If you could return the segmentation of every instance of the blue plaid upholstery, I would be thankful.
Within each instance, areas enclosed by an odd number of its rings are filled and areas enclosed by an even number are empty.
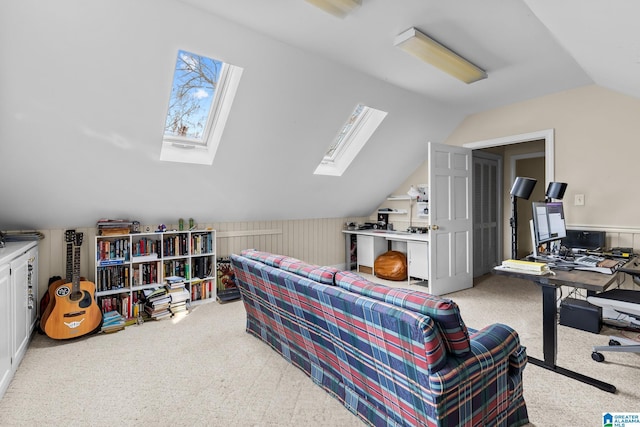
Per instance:
[[[432,315],[398,304],[313,280],[302,275],[316,270],[317,266],[306,267],[298,260],[279,259],[279,266],[270,266],[260,260],[276,257],[252,253],[257,259],[232,254],[231,259],[247,316],[247,331],[267,343],[287,360],[305,372],[314,382],[340,401],[345,407],[371,426],[519,426],[528,422],[526,406],[522,394],[522,370],[526,363],[526,354],[515,331],[505,325],[495,324],[478,331],[464,328],[469,338],[469,350],[459,355],[451,353],[446,346],[442,328]],[[303,272],[298,274],[284,268]]]
[[[280,255],[276,255],[252,249],[242,250],[241,255],[253,260],[262,262],[270,266],[279,268],[302,276],[324,284],[331,285],[335,284],[335,275],[340,271],[332,267],[327,267],[308,264],[295,258]]]
[[[368,281],[361,276],[351,272],[339,272],[336,276],[336,284],[348,290],[428,315],[434,319],[442,334],[448,351],[453,354],[460,356],[464,356],[470,351],[469,334],[460,314],[457,304],[451,300],[433,296],[423,292],[393,288]]]

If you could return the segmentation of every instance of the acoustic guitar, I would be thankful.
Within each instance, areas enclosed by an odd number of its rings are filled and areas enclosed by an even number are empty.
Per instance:
[[[80,247],[82,243],[83,233],[74,233],[72,283],[52,284],[49,289],[51,294],[46,320],[43,314],[42,329],[48,337],[60,340],[74,338],[95,332],[99,329],[102,323],[102,313],[95,299],[95,286],[92,282],[80,279]]]

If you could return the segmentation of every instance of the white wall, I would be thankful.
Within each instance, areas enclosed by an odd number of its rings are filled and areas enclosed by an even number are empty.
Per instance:
[[[217,258],[226,257],[233,253],[239,254],[241,250],[252,248],[273,253],[287,255],[313,264],[339,266],[345,263],[345,238],[342,232],[346,222],[364,222],[367,218],[357,217],[348,218],[327,218],[323,219],[246,222],[197,223],[199,229],[211,228],[217,231],[216,250]],[[39,295],[42,296],[47,288],[48,279],[56,275],[64,277],[65,271],[66,243],[64,237],[65,229],[40,230],[46,237],[39,242]],[[90,228],[75,228],[75,231],[83,233],[83,243],[81,247],[81,260],[80,275],[94,282],[95,254],[95,244],[96,228]],[[164,224],[170,229],[177,229],[179,224]],[[148,224],[154,229],[158,224]]]
[[[473,142],[554,129],[555,151],[555,180],[569,183],[564,199],[565,211],[568,227],[575,229],[603,230],[607,232],[607,245],[611,247],[619,246],[630,247],[640,250],[640,198],[634,196],[635,184],[640,157],[640,145],[636,142],[640,131],[640,100],[597,86],[593,85],[527,101],[472,115],[468,117],[454,130],[444,143],[458,146]],[[530,142],[505,147],[500,150],[504,157],[504,189],[505,201],[503,205],[504,229],[509,231],[510,206],[508,196],[510,185],[510,157],[543,150],[541,144]],[[413,175],[391,193],[404,193],[410,184],[416,184],[418,179]],[[574,194],[585,194],[585,206],[574,206]],[[510,254],[510,234],[506,231],[504,239],[505,258]],[[426,177],[427,167],[426,162],[417,169]]]
[[[447,144],[460,145],[471,142],[550,129],[554,129],[555,149],[555,180],[569,183],[564,199],[565,211],[568,227],[607,231],[608,246],[620,246],[640,248],[640,222],[637,217],[640,210],[640,200],[632,195],[640,156],[640,145],[635,141],[640,133],[640,100],[595,85],[576,89],[468,116],[447,140]],[[574,206],[575,194],[585,194],[585,206]],[[506,157],[505,166],[510,162]]]
[[[426,156],[426,140],[442,142],[463,117],[457,111],[349,68],[321,58],[173,0],[57,0],[53,2],[33,0],[7,0],[0,3],[0,49],[3,59],[0,69],[0,160],[0,229],[92,227],[99,218],[125,218],[160,224],[191,216],[208,221],[247,221],[341,217],[369,214],[382,198],[405,179],[407,170],[414,170]],[[212,167],[158,161],[177,50],[181,49],[216,58],[244,68],[239,89]],[[346,173],[341,178],[312,175],[330,143],[359,101],[390,113]]]

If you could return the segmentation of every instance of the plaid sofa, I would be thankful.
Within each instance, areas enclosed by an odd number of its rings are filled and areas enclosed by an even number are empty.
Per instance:
[[[392,288],[371,282],[354,273],[307,264],[294,258],[252,250],[245,250],[239,255],[231,255],[231,261],[247,315],[247,331],[268,344],[368,424],[378,426],[518,426],[528,423],[527,409],[522,394],[522,372],[526,364],[526,354],[515,331],[506,325],[494,324],[477,331],[466,327],[455,302],[417,291]]]

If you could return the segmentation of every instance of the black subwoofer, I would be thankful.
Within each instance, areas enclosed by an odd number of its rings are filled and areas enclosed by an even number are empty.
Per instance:
[[[594,333],[599,333],[602,325],[602,308],[591,304],[587,301],[570,298],[565,298],[562,302],[560,308],[560,324],[566,326],[575,328]]]

